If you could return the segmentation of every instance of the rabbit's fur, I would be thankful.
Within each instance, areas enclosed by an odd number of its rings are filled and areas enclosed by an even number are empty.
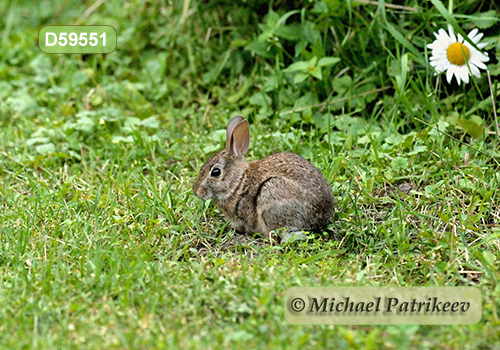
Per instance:
[[[271,231],[284,227],[288,232],[317,231],[324,230],[334,212],[334,200],[330,186],[320,171],[304,158],[291,152],[279,152],[256,161],[246,162],[243,157],[249,146],[249,123],[239,115],[228,123],[226,134],[226,148],[209,159],[202,167],[193,187],[194,194],[204,200],[212,199],[237,232],[258,233],[270,239]]]

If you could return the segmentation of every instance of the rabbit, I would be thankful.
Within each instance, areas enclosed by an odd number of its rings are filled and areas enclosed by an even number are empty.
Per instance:
[[[204,200],[212,199],[236,232],[253,234],[258,233],[271,240],[272,233],[278,229],[287,229],[280,239],[282,243],[293,237],[304,240],[303,230],[319,232],[325,228],[333,215],[335,203],[331,188],[322,173],[308,161],[295,153],[287,152],[279,152],[258,160],[246,162],[244,156],[249,147],[249,123],[241,116],[236,116],[229,121],[226,130],[226,148],[206,161],[194,183],[193,191],[196,196]]]

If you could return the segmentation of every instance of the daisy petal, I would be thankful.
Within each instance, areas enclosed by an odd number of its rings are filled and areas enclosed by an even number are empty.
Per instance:
[[[431,43],[426,46],[430,49],[435,49],[442,48],[442,46],[438,40],[437,40]]]
[[[470,73],[476,77],[479,78],[480,76],[480,72],[479,70],[475,65],[471,64],[469,65],[470,71]]]
[[[478,29],[476,28],[472,30],[471,30],[468,35],[469,38],[473,41],[474,41],[474,39],[477,33],[478,33]]]
[[[475,36],[474,38],[470,36],[474,30],[476,30],[476,34],[478,29],[474,29],[469,35],[469,37],[473,42],[477,44],[482,38],[484,34],[482,33],[480,33],[476,35]]]
[[[487,68],[487,67],[483,62],[479,61],[476,61],[472,62],[471,60],[470,64],[473,64],[479,68],[486,70]]]
[[[461,73],[461,77],[465,84],[469,83],[469,72],[467,71],[463,71],[465,72],[459,72]]]
[[[461,81],[464,81],[464,83],[468,83],[469,79],[469,74],[467,66],[454,66],[454,70],[455,76],[459,85],[461,84]]]
[[[451,82],[451,80],[453,76],[453,72],[451,68],[449,68],[446,73],[446,78],[448,83],[450,84]]]
[[[436,39],[440,39],[440,37],[443,37],[448,36],[445,30],[441,28],[442,29],[439,29],[438,33],[434,33],[434,34],[436,37]]]
[[[453,31],[451,26],[449,26],[449,37],[452,42],[457,42],[457,39]]]

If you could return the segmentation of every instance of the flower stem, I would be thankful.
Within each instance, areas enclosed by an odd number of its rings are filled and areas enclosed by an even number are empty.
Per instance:
[[[450,14],[453,14],[453,0],[449,0],[448,10]]]
[[[489,70],[487,70],[488,83],[489,83],[491,99],[492,99],[493,112],[496,126],[497,133],[497,137],[500,138],[500,129],[498,121],[497,113],[495,103],[495,98],[493,90],[493,88],[491,80],[491,76]]]

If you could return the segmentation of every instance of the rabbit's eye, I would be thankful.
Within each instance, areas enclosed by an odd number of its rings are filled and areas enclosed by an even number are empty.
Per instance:
[[[217,177],[221,175],[221,170],[218,168],[213,168],[211,172],[211,176],[213,177]]]

